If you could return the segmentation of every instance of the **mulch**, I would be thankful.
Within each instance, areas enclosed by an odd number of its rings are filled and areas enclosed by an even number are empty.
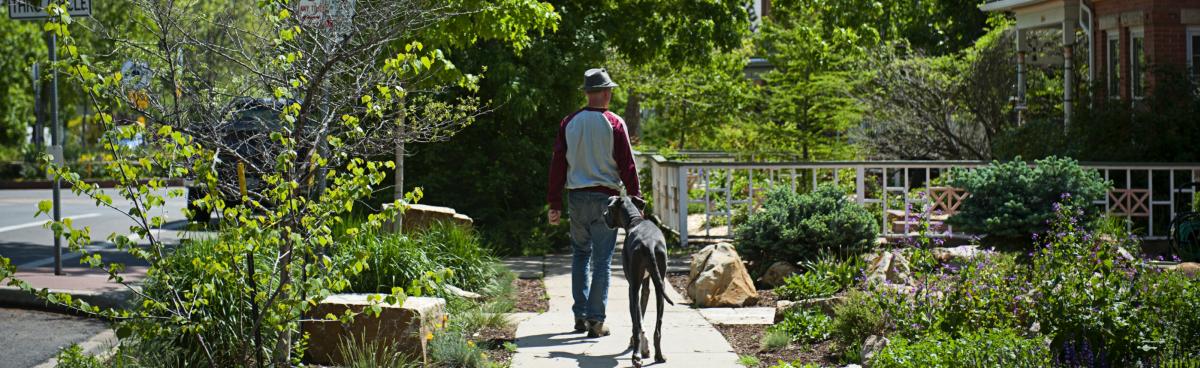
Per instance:
[[[750,355],[757,357],[760,363],[758,367],[771,367],[781,361],[785,362],[814,363],[823,366],[838,366],[838,359],[833,354],[833,342],[827,341],[811,344],[803,344],[791,343],[785,348],[774,351],[760,351],[761,338],[768,326],[764,325],[714,325],[722,334],[731,345],[739,356]]]
[[[548,310],[549,304],[548,296],[542,279],[518,279],[514,280],[514,288],[516,291],[516,301],[515,312],[521,312],[541,313]]]
[[[490,361],[500,363],[505,366],[510,362],[514,353],[507,350],[504,346],[505,343],[515,343],[515,338],[516,326],[510,326],[503,329],[493,328],[485,328],[469,338],[487,354]]]
[[[773,290],[765,289],[758,289],[757,291],[759,298],[758,302],[756,306],[761,307],[769,307],[773,308],[776,307],[776,301],[780,299],[777,294]]]
[[[667,276],[668,281],[676,290],[681,295],[687,300],[687,289],[689,274],[685,272],[676,272],[674,273],[668,273]]]

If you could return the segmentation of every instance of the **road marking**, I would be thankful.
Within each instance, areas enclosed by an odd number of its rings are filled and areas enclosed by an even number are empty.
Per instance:
[[[41,221],[22,224],[4,227],[0,227],[0,233],[32,227],[45,225],[49,220]],[[66,217],[63,219],[69,219],[76,220],[80,219],[98,217],[102,215],[99,213],[90,213],[86,214]]]

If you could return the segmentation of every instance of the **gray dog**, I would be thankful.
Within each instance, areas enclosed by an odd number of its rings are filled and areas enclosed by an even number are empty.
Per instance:
[[[630,346],[633,351],[633,363],[635,367],[641,367],[641,360],[638,355],[640,350],[641,358],[649,358],[649,347],[641,322],[647,307],[650,289],[649,285],[652,281],[656,287],[657,311],[657,322],[654,335],[655,361],[661,363],[666,361],[662,354],[661,343],[662,320],[664,309],[663,301],[675,305],[665,294],[663,283],[667,259],[666,245],[664,235],[656,225],[642,217],[641,210],[645,204],[640,198],[612,196],[604,216],[606,223],[610,228],[623,228],[627,231],[622,257],[624,272],[630,286],[629,293],[631,319],[633,323],[633,331]],[[640,308],[637,302],[640,290]]]

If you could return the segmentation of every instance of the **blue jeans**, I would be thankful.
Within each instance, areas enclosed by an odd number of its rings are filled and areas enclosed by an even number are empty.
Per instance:
[[[574,301],[572,310],[576,318],[600,321],[604,321],[611,273],[611,264],[617,237],[617,229],[609,229],[602,218],[610,195],[593,192],[572,191],[568,193],[567,207],[570,224],[570,234],[573,251],[572,276],[572,293]]]

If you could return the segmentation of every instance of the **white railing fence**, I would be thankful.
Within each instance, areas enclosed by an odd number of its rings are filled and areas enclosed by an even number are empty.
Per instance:
[[[881,222],[881,237],[899,237],[910,235],[916,228],[911,218],[927,208],[934,213],[933,222],[940,224],[946,217],[954,214],[967,193],[940,184],[946,175],[954,168],[970,169],[988,164],[976,161],[873,161],[819,162],[743,162],[723,159],[711,154],[702,158],[668,159],[654,153],[642,157],[650,167],[652,185],[653,211],[664,227],[678,235],[682,246],[694,238],[730,238],[740,216],[756,210],[766,189],[785,185],[797,191],[808,191],[822,184],[834,184],[845,190],[853,200],[878,214]],[[1111,216],[1126,217],[1129,229],[1149,240],[1165,239],[1170,220],[1184,205],[1192,203],[1195,192],[1187,183],[1200,181],[1200,164],[1118,163],[1080,163],[1085,167],[1097,170],[1114,184],[1104,199],[1093,203]],[[934,236],[965,237],[970,235],[955,232],[950,226],[939,226]]]

